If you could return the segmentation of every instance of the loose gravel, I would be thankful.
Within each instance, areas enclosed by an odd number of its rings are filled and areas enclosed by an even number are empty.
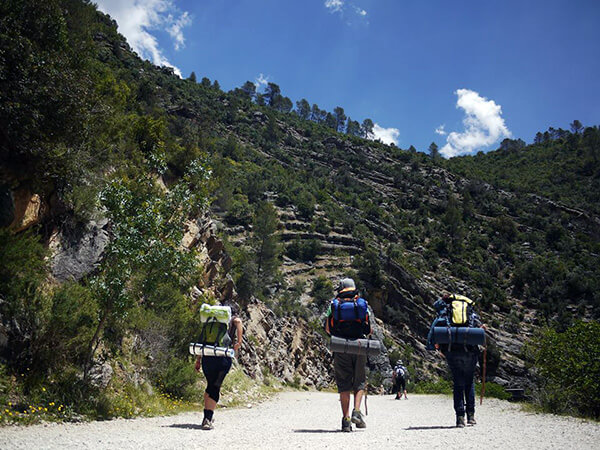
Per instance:
[[[331,448],[340,449],[393,448],[420,449],[548,449],[600,449],[600,423],[567,417],[526,412],[518,405],[494,399],[485,399],[483,406],[477,405],[476,418],[479,424],[461,429],[456,429],[451,396],[411,395],[408,400],[395,401],[393,396],[369,396],[368,403],[367,429],[341,434],[341,413],[337,394],[316,392],[286,392],[265,403],[250,408],[218,409],[215,414],[215,429],[210,431],[201,430],[202,413],[185,413],[177,415],[152,418],[122,419],[83,423],[52,423],[29,426],[11,426],[0,428],[0,449],[197,449],[241,448],[245,449],[288,448],[311,449]]]

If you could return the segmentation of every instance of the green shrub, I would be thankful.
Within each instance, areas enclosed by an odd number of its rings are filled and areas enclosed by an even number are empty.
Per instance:
[[[414,384],[414,393],[419,394],[443,394],[450,395],[453,391],[452,382],[447,380],[442,379],[434,382],[419,382]]]
[[[313,301],[316,305],[321,306],[325,305],[327,301],[331,299],[333,291],[333,286],[330,280],[329,280],[324,276],[321,275],[314,280],[312,289],[310,293],[314,300]]]
[[[562,333],[548,328],[541,331],[526,347],[525,352],[537,373],[535,396],[534,398],[539,405],[546,410],[557,413],[566,413],[592,417],[596,419],[600,418],[600,322],[578,322]]]
[[[503,400],[509,400],[512,396],[510,393],[506,392],[504,388],[500,385],[496,383],[490,382],[486,382],[485,391],[485,397],[496,398]],[[475,386],[476,390],[476,396],[480,396],[481,394],[482,385],[478,382]]]

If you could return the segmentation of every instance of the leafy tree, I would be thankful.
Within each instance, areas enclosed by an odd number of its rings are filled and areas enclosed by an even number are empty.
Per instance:
[[[253,221],[253,237],[255,242],[253,246],[256,257],[256,276],[259,281],[263,283],[267,282],[273,278],[279,264],[279,258],[281,251],[278,235],[276,233],[279,223],[279,219],[276,210],[272,204],[268,202],[263,202],[258,205]]]
[[[290,98],[286,97],[282,97],[279,102],[277,109],[282,112],[287,113],[288,113],[292,110],[293,104]]]
[[[329,279],[322,275],[321,275],[314,279],[312,288],[309,294],[314,298],[314,303],[320,307],[324,306],[328,300],[332,298],[333,289],[333,285]]]
[[[538,371],[537,386],[537,401],[544,407],[552,412],[585,415],[596,419],[600,418],[600,323],[594,322],[578,322],[564,332],[560,333],[552,329],[541,330],[526,348],[534,368]]]
[[[241,90],[244,94],[244,95],[248,100],[252,100],[255,98],[256,94],[256,86],[253,82],[249,81],[247,81],[242,85]]]
[[[188,78],[188,80],[194,83],[198,82],[197,81],[197,78],[195,73],[193,70]]]
[[[309,102],[305,99],[301,99],[301,100],[296,102],[296,112],[300,118],[304,120],[308,120],[310,117],[311,109],[310,111],[310,106]]]
[[[99,303],[100,311],[98,323],[88,346],[87,370],[100,341],[102,332],[107,324],[122,321],[134,307],[136,298],[154,291],[160,283],[193,276],[196,264],[194,254],[181,248],[185,221],[192,212],[197,212],[204,204],[206,197],[207,168],[199,161],[194,161],[184,178],[167,192],[163,192],[146,175],[132,180],[115,180],[102,192],[102,202],[113,225],[113,238],[103,259],[99,275],[92,280],[92,286]],[[133,282],[139,277],[143,280],[140,284]]]
[[[344,127],[347,117],[345,113],[343,108],[338,106],[338,107],[334,108],[335,126],[335,130],[339,132],[343,132],[344,131]]]
[[[583,126],[579,120],[575,120],[570,124],[571,130],[574,134],[579,134],[583,128]]]
[[[267,86],[263,95],[267,105],[273,108],[277,108],[279,105],[282,97],[280,88],[276,83],[269,82]]]
[[[439,157],[439,149],[436,143],[434,142],[432,142],[429,147],[429,149],[430,157],[433,159],[438,159]]]
[[[337,121],[335,117],[332,113],[327,112],[325,118],[324,122],[325,126],[334,130],[337,130]]]
[[[323,123],[325,120],[327,113],[326,111],[320,109],[317,104],[313,104],[311,108],[311,114],[310,119],[313,121],[317,123]]]
[[[370,138],[373,134],[374,124],[372,120],[368,118],[363,120],[361,127],[361,133],[362,137],[366,138]]]
[[[360,136],[361,134],[360,125],[358,121],[355,121],[350,118],[348,118],[346,128],[346,133],[350,135],[356,136]]]

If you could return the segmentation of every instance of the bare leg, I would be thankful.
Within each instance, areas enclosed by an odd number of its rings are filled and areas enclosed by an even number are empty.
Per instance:
[[[360,390],[354,393],[354,409],[356,410],[360,410],[360,409],[362,398],[364,394],[364,390]]]
[[[213,411],[216,409],[217,402],[215,401],[205,392],[204,395],[204,409],[205,409]]]
[[[349,411],[350,403],[350,391],[345,391],[347,392],[343,392],[339,393],[340,397],[341,406],[344,418],[350,417]]]

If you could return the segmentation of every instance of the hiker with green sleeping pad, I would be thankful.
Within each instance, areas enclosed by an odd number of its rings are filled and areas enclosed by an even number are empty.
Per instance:
[[[474,378],[479,356],[479,348],[477,344],[485,344],[485,328],[475,311],[473,300],[463,295],[446,293],[440,299],[435,302],[434,307],[438,314],[431,327],[428,339],[427,348],[441,352],[446,359],[453,378],[453,399],[456,418],[456,426],[460,428],[465,427],[465,411],[468,425],[475,425],[475,389]]]
[[[215,306],[202,304],[200,311],[202,326],[196,346],[214,349],[232,348],[234,351],[238,351],[242,344],[243,328],[241,319],[236,316],[232,317],[231,307],[227,306]],[[214,412],[220,397],[220,389],[225,377],[231,368],[232,360],[228,352],[224,352],[224,356],[217,356],[216,352],[211,355],[210,351],[198,353],[195,366],[196,371],[202,370],[208,383],[204,395],[204,418],[201,426],[203,430],[211,430],[214,426]]]
[[[346,432],[352,431],[352,422],[359,428],[366,428],[366,423],[360,410],[362,399],[365,391],[366,381],[366,370],[367,354],[352,354],[333,351],[334,374],[340,399],[343,416],[341,431]],[[325,330],[329,335],[352,340],[366,337],[371,335],[372,331],[369,319],[368,306],[366,300],[359,296],[354,282],[350,277],[340,280],[336,296],[331,302],[327,315]],[[350,401],[352,392],[354,396],[354,408],[350,416]]]

